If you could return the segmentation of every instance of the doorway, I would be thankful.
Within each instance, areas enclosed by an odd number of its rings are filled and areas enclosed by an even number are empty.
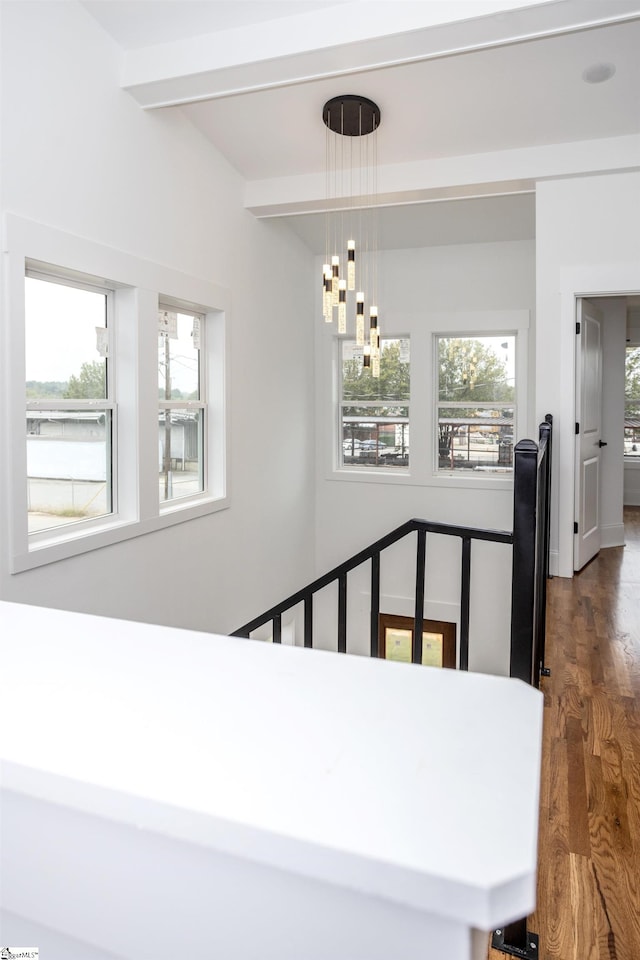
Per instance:
[[[625,540],[623,505],[640,505],[640,456],[636,463],[625,457],[625,357],[627,346],[640,345],[640,295],[588,296],[588,302],[596,307],[602,315],[602,421],[601,438],[606,445],[601,452],[601,477],[598,512],[601,535],[602,548],[624,545]]]

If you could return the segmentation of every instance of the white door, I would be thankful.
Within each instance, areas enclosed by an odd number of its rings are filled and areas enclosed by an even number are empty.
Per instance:
[[[600,518],[600,457],[602,444],[601,429],[602,391],[602,364],[601,311],[587,300],[577,299],[576,345],[576,472],[574,543],[574,569],[579,570],[599,552],[601,541]]]

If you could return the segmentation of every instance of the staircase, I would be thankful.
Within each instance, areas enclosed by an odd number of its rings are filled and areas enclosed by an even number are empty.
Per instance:
[[[546,582],[548,575],[550,486],[551,478],[552,417],[549,413],[540,425],[538,443],[524,439],[516,445],[514,452],[514,494],[513,527],[511,532],[447,524],[420,519],[409,520],[289,597],[233,631],[232,636],[247,637],[266,625],[270,625],[272,642],[282,643],[283,615],[291,615],[299,604],[303,609],[303,643],[305,647],[314,647],[314,597],[330,584],[337,583],[337,608],[335,612],[338,653],[347,653],[349,648],[347,625],[348,593],[348,574],[366,564],[370,570],[369,653],[372,658],[380,655],[380,581],[381,557],[389,547],[401,541],[415,538],[415,581],[413,586],[414,608],[412,638],[412,663],[421,663],[425,594],[427,538],[434,535],[456,538],[460,543],[460,604],[458,669],[468,670],[469,660],[472,544],[485,541],[501,544],[512,551],[511,613],[509,674],[537,687],[544,668]]]

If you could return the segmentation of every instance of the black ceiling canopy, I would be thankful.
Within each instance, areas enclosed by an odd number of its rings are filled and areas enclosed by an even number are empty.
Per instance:
[[[331,99],[325,103],[323,110],[323,121],[329,129],[338,134],[355,137],[370,134],[380,126],[380,108],[372,101],[366,98],[354,95],[343,95]]]

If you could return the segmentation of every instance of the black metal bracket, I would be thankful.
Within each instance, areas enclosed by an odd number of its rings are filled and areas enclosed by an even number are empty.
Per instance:
[[[544,677],[549,677],[551,676],[551,672],[550,668],[544,666],[541,670],[541,675]]]
[[[523,946],[518,946],[511,943],[505,943],[505,929],[498,929],[493,932],[491,947],[494,949],[514,957],[521,958],[521,960],[539,960],[539,936],[526,930],[526,940]]]

